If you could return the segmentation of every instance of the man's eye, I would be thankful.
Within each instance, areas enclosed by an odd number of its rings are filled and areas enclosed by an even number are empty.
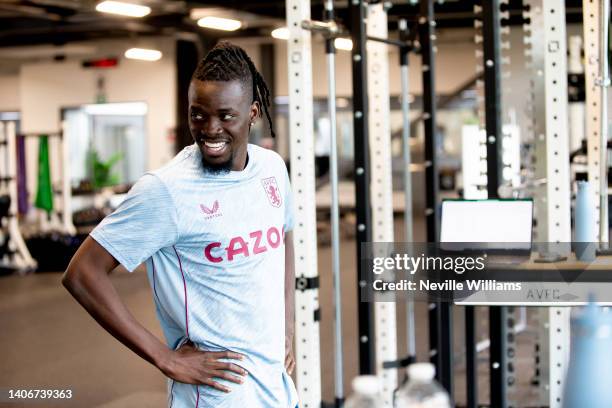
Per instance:
[[[195,120],[201,120],[203,119],[203,115],[199,113],[195,113],[195,112],[191,114],[192,119]]]
[[[234,118],[234,115],[230,114],[225,114],[223,115],[222,116],[222,120],[227,121],[225,120],[230,120]]]

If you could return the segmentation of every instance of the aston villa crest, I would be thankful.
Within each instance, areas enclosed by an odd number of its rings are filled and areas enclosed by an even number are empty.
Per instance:
[[[275,177],[270,177],[268,178],[262,179],[262,184],[271,205],[275,207],[280,207],[282,204],[282,200]]]

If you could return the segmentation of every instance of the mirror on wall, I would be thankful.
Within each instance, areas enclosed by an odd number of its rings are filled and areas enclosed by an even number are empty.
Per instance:
[[[90,104],[64,110],[65,130],[70,136],[70,161],[71,183],[75,188],[86,186],[94,189],[118,185],[132,184],[145,172],[147,164],[147,151],[148,147],[145,123],[147,112],[147,104],[143,102]]]

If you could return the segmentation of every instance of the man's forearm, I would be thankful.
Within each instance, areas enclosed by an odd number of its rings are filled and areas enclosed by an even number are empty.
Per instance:
[[[119,296],[108,278],[92,280],[88,279],[81,279],[65,283],[66,288],[97,322],[118,340],[147,361],[159,368],[163,365],[168,349],[153,335],[138,322],[120,300]]]
[[[73,296],[101,326],[121,342],[140,356],[162,370],[170,350],[165,345],[136,320],[124,304],[112,283],[105,268],[112,268],[112,264],[104,260],[95,262],[96,256],[97,243],[87,241],[75,256],[63,278],[62,283]],[[93,254],[87,252],[88,246],[91,251],[93,247]]]
[[[295,318],[294,309],[295,295],[294,297],[295,289],[291,290],[286,290],[286,294],[285,298],[287,303],[285,309],[285,329],[286,337],[291,340],[293,339],[295,332]]]
[[[286,236],[285,249],[285,328],[286,338],[292,342],[295,330],[295,277],[294,252],[292,234],[290,231]]]

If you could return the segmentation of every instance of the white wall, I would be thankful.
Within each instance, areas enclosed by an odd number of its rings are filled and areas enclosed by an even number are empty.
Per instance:
[[[19,75],[15,74],[16,75],[4,75],[0,76],[0,111],[15,111],[19,110],[20,106],[19,83]]]
[[[131,44],[130,40],[112,41],[97,44],[96,57],[104,57],[110,55],[120,56],[119,67],[108,69],[87,69],[81,67],[81,58],[57,62],[50,61],[30,63],[21,66],[19,78],[19,93],[22,124],[22,131],[28,133],[55,132],[59,130],[61,109],[95,102],[96,98],[98,77],[104,77],[107,102],[121,102],[142,101],[148,103],[147,126],[148,144],[142,148],[147,158],[147,167],[151,169],[159,167],[170,159],[174,153],[174,141],[169,139],[176,124],[176,76],[174,39],[157,38],[146,44],[136,43]],[[156,62],[148,62],[129,60],[122,57],[123,51],[131,46],[153,46],[163,52],[163,58]]]

